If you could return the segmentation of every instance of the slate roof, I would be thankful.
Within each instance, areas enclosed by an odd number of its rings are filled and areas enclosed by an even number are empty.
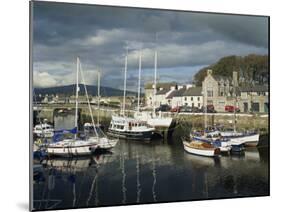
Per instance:
[[[267,92],[269,91],[268,86],[264,85],[255,85],[253,86],[248,86],[238,87],[238,90],[241,92]]]
[[[177,84],[176,82],[164,83],[159,82],[158,84],[157,82],[157,89],[161,88],[159,87],[166,89],[170,89],[171,86],[176,86]],[[145,85],[145,89],[153,89],[153,83],[148,83],[146,84]]]
[[[182,96],[182,95],[186,90],[186,88],[182,88],[182,89],[177,90],[174,92],[172,97],[178,97]]]
[[[187,89],[185,88],[181,88],[183,89],[176,90],[170,93],[167,97],[168,98],[176,97],[189,96],[202,96],[202,87],[191,87]]]
[[[170,99],[174,97],[176,94],[177,96],[177,92],[178,93],[182,90],[184,90],[184,88],[183,88],[179,90],[173,90],[166,98],[166,99]]]
[[[202,87],[190,87],[189,89],[185,90],[185,92],[181,95],[184,96],[202,96]]]
[[[156,92],[156,95],[163,95],[167,93],[167,91],[168,93],[170,89],[162,89],[164,90],[160,90]]]

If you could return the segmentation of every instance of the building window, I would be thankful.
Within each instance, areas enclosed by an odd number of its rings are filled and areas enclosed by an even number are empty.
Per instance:
[[[200,108],[200,103],[198,103],[198,108]]]
[[[184,100],[187,101],[187,97],[184,97]]]
[[[208,90],[207,93],[208,98],[209,97],[213,97],[213,90]]]
[[[191,97],[191,101],[193,101],[193,97]]]
[[[197,97],[197,100],[200,101],[200,97]]]

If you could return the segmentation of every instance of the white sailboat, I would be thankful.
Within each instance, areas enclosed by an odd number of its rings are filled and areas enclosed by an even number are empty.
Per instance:
[[[161,113],[160,112],[157,116],[156,111],[156,102],[157,84],[157,62],[158,54],[156,49],[155,48],[154,57],[154,85],[153,104],[153,112],[151,113],[152,112],[142,111],[144,112],[137,111],[134,115],[135,118],[142,121],[146,122],[149,125],[153,127],[170,127],[170,126],[172,122],[172,118],[168,117],[163,117]],[[139,83],[140,81],[140,71],[139,73]],[[141,65],[141,61],[140,59],[140,63]],[[140,88],[140,83],[139,86]]]
[[[138,119],[130,117],[125,116],[126,93],[126,86],[127,70],[128,50],[127,50],[125,58],[124,79],[124,86],[123,103],[121,113],[121,115],[113,115],[110,124],[108,131],[108,135],[114,137],[125,139],[136,140],[151,140],[151,138],[155,130],[155,128],[147,125],[147,123]],[[141,69],[141,53],[140,56],[140,65],[139,72]],[[138,95],[138,111],[139,109],[139,98],[139,94]],[[139,91],[140,94],[140,87],[139,85]],[[139,78],[139,82],[140,84],[140,80]]]
[[[92,154],[92,153],[97,147],[97,139],[85,140],[83,140],[77,137],[78,131],[78,108],[79,82],[79,76],[80,62],[78,57],[77,56],[77,60],[76,81],[76,96],[75,117],[75,129],[74,138],[68,139],[64,139],[61,141],[51,143],[47,145],[46,150],[49,155],[65,156],[68,157],[74,156],[87,155]]]
[[[82,80],[84,85],[85,93],[87,98],[88,106],[90,112],[91,120],[92,121],[91,126],[92,126],[94,131],[94,135],[89,137],[88,140],[98,144],[97,145],[95,151],[98,150],[109,150],[116,146],[118,139],[111,139],[107,137],[100,127],[99,118],[99,109],[100,89],[100,72],[98,72],[98,125],[96,126],[94,121],[92,109],[89,100],[89,98],[85,82],[85,80],[81,63],[80,64],[80,68]]]
[[[259,141],[259,133],[253,132],[238,132],[236,128],[236,110],[234,109],[234,111],[233,115],[234,119],[233,130],[229,131],[230,130],[225,131],[221,130],[220,133],[221,136],[225,138],[229,139],[232,144],[243,144],[246,146],[257,146]],[[237,108],[237,102],[236,87],[238,86],[236,81],[234,79],[234,96],[235,94],[234,103],[234,108],[236,108]]]

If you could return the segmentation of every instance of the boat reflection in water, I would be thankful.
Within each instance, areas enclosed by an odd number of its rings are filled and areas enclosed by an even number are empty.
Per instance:
[[[48,160],[44,160],[36,169],[42,171],[42,180],[34,181],[34,208],[38,209],[54,209],[76,207],[86,207],[161,202],[187,200],[257,195],[268,195],[268,165],[266,149],[259,149],[255,148],[247,149],[242,156],[233,155],[227,156],[220,156],[216,158],[203,157],[186,153],[182,148],[182,144],[180,139],[167,142],[159,141],[144,142],[120,140],[111,153],[94,155],[87,157],[67,160],[60,158],[55,158]]]

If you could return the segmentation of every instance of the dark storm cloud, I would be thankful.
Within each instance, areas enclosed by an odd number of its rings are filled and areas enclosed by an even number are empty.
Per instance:
[[[155,45],[155,33],[157,33],[157,47],[159,54],[159,68],[184,67],[193,67],[213,63],[221,57],[234,54],[243,55],[251,53],[266,54],[268,41],[267,24],[267,18],[259,17],[179,12],[112,7],[42,2],[34,2],[34,61],[35,81],[42,82],[41,76],[48,78],[51,84],[58,84],[69,83],[75,68],[75,57],[80,57],[86,70],[90,72],[95,72],[98,68],[102,69],[105,82],[111,85],[110,80],[120,77],[124,68],[125,45],[129,47],[129,53],[128,70],[132,72],[131,79],[135,79],[137,72],[139,48],[142,47],[143,63],[143,68],[149,69],[153,68],[153,57]],[[118,87],[120,82],[115,80],[114,86]],[[41,83],[34,83],[40,87]]]

